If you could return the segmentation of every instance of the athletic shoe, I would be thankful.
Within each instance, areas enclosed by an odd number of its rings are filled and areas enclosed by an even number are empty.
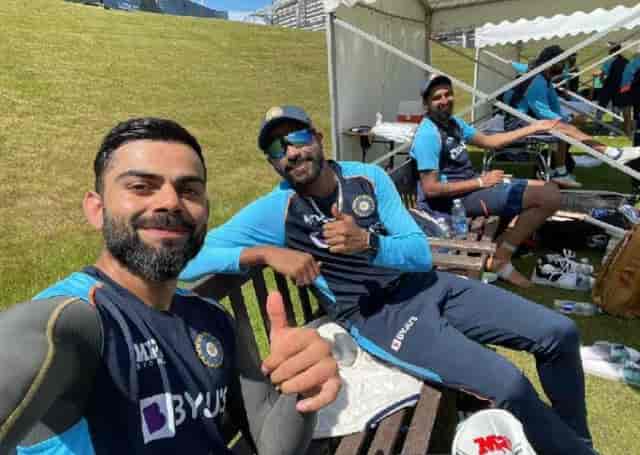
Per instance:
[[[636,159],[640,158],[640,147],[620,147],[621,155],[615,160],[621,164],[625,164]]]
[[[551,172],[551,181],[564,188],[581,188],[582,184],[576,180],[575,176],[569,173],[559,173],[553,169]]]
[[[550,264],[545,264],[540,261],[534,269],[531,280],[532,283],[541,285],[554,287],[569,290],[587,290],[591,289],[594,280],[590,277],[574,272],[564,272]]]
[[[569,249],[563,249],[562,254],[546,254],[542,257],[543,263],[550,264],[564,272],[574,272],[589,275],[594,272],[594,267],[589,263],[576,260],[575,252]]]

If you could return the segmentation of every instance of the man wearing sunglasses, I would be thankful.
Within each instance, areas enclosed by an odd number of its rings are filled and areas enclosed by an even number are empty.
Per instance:
[[[361,347],[379,358],[427,381],[464,390],[486,398],[495,406],[508,409],[524,423],[527,435],[538,452],[546,454],[594,454],[587,425],[583,374],[579,351],[579,335],[573,322],[564,316],[498,288],[433,270],[428,240],[405,208],[390,178],[379,166],[356,162],[337,162],[325,159],[321,135],[303,109],[283,105],[267,111],[257,142],[269,163],[284,179],[273,191],[250,204],[221,226],[208,232],[202,251],[184,269],[180,279],[194,280],[211,273],[238,273],[250,266],[267,265],[292,278],[299,285],[310,285],[322,306],[330,316],[348,330]],[[519,369],[483,344],[498,344],[512,349],[528,351],[535,355],[542,385],[553,406],[545,404]]]

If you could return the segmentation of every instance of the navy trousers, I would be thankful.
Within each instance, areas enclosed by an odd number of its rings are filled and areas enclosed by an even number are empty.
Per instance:
[[[522,422],[527,436],[535,450],[542,455],[593,454],[586,413],[584,376],[579,351],[579,334],[572,320],[558,313],[494,286],[442,272],[430,272],[423,274],[414,274],[386,298],[384,303],[369,314],[356,316],[351,321],[350,331],[360,346],[372,354],[397,366],[422,379],[469,392],[489,400],[496,407],[508,410]],[[535,358],[539,378],[551,405],[542,401],[529,381],[519,369],[501,355],[488,348],[484,344],[491,344],[531,353]]]

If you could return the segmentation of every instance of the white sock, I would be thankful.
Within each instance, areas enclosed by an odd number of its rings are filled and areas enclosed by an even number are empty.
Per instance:
[[[567,171],[566,166],[561,166],[554,169],[556,175],[561,175],[567,174]]]
[[[616,147],[607,147],[604,152],[607,156],[615,160],[619,158],[622,154],[622,150]]]

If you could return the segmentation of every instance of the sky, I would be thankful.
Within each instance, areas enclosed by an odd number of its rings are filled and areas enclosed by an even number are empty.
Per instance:
[[[253,11],[257,9],[261,8],[272,3],[271,0],[206,0],[206,4],[212,8],[217,9],[229,11]]]

